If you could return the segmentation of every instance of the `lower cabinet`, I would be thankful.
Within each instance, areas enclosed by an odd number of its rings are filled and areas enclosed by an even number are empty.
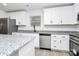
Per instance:
[[[69,51],[69,35],[53,35],[52,33],[51,38],[51,50],[62,50]]]

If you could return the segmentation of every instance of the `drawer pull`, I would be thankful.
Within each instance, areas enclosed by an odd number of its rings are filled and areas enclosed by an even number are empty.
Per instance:
[[[57,46],[52,46],[55,47]]]
[[[65,36],[62,36],[62,38],[65,38]]]
[[[55,37],[57,36],[52,36]]]
[[[52,41],[55,42],[56,42],[56,40]]]
[[[60,42],[61,44],[61,39]]]

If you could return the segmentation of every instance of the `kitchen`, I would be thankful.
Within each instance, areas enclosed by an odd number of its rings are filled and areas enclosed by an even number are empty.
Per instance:
[[[1,41],[0,46],[0,56],[79,56],[79,33],[78,35],[79,31],[79,3],[28,3],[30,4],[26,3],[0,3],[0,43]]]

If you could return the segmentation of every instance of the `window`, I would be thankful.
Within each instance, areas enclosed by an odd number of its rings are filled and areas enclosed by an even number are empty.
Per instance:
[[[31,19],[31,25],[34,26],[35,25],[36,26],[40,26],[41,20],[41,16],[32,16]]]

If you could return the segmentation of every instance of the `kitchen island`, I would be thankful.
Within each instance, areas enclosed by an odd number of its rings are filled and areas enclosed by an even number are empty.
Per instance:
[[[33,46],[34,42],[34,38],[36,37],[32,36],[27,36],[13,35],[0,35],[0,56],[23,56],[34,55],[34,44]],[[29,54],[29,52],[30,52],[30,53]]]

